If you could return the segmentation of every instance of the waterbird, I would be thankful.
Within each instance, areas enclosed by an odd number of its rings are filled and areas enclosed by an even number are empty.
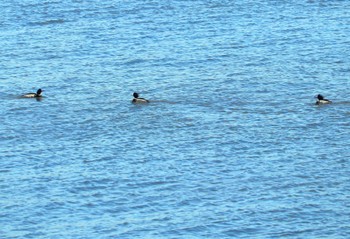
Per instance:
[[[328,104],[333,102],[329,100],[324,98],[321,94],[319,94],[314,97],[317,98],[316,105],[324,104]]]
[[[147,100],[143,98],[139,98],[139,94],[135,92],[133,94],[134,99],[133,97],[132,102],[133,103],[149,103],[149,100]]]
[[[43,91],[42,89],[38,89],[36,93],[27,93],[21,96],[24,98],[37,98],[42,97],[42,93]]]

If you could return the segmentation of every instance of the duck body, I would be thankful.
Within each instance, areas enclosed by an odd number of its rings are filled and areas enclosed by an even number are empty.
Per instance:
[[[333,102],[329,100],[324,98],[321,94],[319,94],[315,97],[317,98],[316,105],[329,104]]]
[[[24,98],[38,98],[42,97],[42,89],[38,89],[36,93],[27,93],[21,96]]]
[[[135,92],[134,94],[133,92],[133,96],[134,98],[132,99],[132,103],[149,103],[149,100],[143,98],[139,98],[139,94]]]

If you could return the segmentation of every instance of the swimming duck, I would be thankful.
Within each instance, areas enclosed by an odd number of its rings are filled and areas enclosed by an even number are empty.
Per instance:
[[[329,100],[324,98],[321,94],[319,94],[316,96],[314,97],[317,98],[316,105],[323,104],[328,104],[333,102]]]
[[[21,96],[24,98],[37,98],[42,97],[42,93],[43,91],[42,89],[38,89],[36,93],[28,93]]]
[[[135,92],[133,94],[134,99],[133,97],[132,103],[149,103],[149,100],[147,100],[143,98],[139,98],[139,94]]]

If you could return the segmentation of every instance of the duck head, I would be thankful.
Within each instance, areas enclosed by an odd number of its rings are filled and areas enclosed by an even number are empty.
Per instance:
[[[317,98],[319,100],[324,100],[324,97],[320,94],[319,94],[316,96],[314,97]]]
[[[41,95],[43,91],[42,89],[38,89],[36,94],[37,96],[41,96]]]

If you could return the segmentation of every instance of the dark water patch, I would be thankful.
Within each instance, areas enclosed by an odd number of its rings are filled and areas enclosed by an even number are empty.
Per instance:
[[[49,25],[62,24],[66,22],[64,19],[51,19],[53,20],[48,20],[36,22],[30,22],[29,25],[34,26],[44,26]]]

